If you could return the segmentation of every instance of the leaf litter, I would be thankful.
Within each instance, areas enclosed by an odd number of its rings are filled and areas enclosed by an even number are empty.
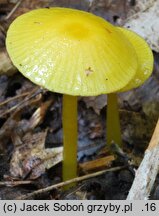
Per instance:
[[[43,7],[62,6],[86,10],[101,16],[114,24],[122,25],[124,23],[133,22],[133,15],[139,12],[138,1],[125,0],[116,1],[112,0],[108,1],[102,0],[98,1],[94,0],[75,1],[71,0],[67,1],[63,0],[47,1],[22,1],[15,11],[10,15],[17,2],[5,1],[5,0],[0,3],[0,85],[0,178],[1,182],[0,195],[0,199],[12,199],[41,187],[62,181],[61,180],[62,144],[61,95],[52,93],[37,87],[18,73],[7,57],[4,42],[7,29],[10,23],[18,16],[32,9]],[[65,193],[59,190],[57,193],[51,191],[51,195],[41,196],[47,199],[77,199],[81,197],[84,199],[125,199],[133,180],[135,174],[134,169],[136,169],[140,163],[145,149],[150,139],[159,114],[159,106],[158,99],[159,95],[158,78],[159,65],[158,58],[158,53],[154,51],[155,63],[154,72],[150,79],[142,86],[139,88],[119,95],[120,113],[124,144],[124,154],[118,149],[111,153],[105,149],[105,113],[107,102],[105,95],[95,97],[79,98],[78,116],[79,128],[78,152],[79,168],[79,174],[91,173],[105,168],[123,165],[128,167],[120,171],[107,173],[89,180],[84,181],[71,191],[69,190]],[[12,182],[11,188],[7,187],[7,182]],[[152,198],[157,195],[157,188]],[[140,19],[140,16],[136,16],[135,20]],[[30,186],[17,187],[26,184]],[[158,184],[156,179],[156,189]],[[153,7],[152,3],[149,8]]]

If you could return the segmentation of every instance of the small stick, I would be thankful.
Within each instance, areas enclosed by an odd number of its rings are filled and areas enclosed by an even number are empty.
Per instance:
[[[31,92],[28,96],[27,94],[27,97],[22,101],[16,105],[10,108],[10,109],[6,111],[1,114],[0,113],[0,117],[2,117],[6,115],[7,114],[8,114],[18,108],[26,102],[28,101],[39,94],[43,92],[43,89],[38,89],[40,88],[35,87]]]
[[[153,187],[159,168],[159,119],[151,139],[148,147],[145,152],[144,157],[136,173],[134,181],[128,195],[127,200],[147,200]]]
[[[10,18],[20,5],[23,0],[19,0],[10,12],[5,18],[5,20],[8,20]]]
[[[11,187],[22,185],[28,184],[32,184],[34,182],[30,181],[1,181],[0,184],[0,186],[4,186]]]
[[[40,189],[31,193],[29,193],[25,195],[17,197],[16,200],[23,200],[28,199],[40,194],[48,192],[54,189],[58,189],[57,188],[65,186],[69,184],[78,182],[84,180],[98,176],[103,174],[107,172],[116,171],[118,171],[126,167],[127,166],[123,166],[121,167],[117,167],[104,170],[100,171],[90,174],[85,175],[80,177],[77,177],[73,179],[53,185],[50,186],[42,189]]]
[[[21,97],[27,96],[29,93],[30,92],[26,92],[24,93],[23,93],[19,95],[14,96],[14,97],[9,98],[4,101],[0,103],[0,106],[3,106],[8,103]]]

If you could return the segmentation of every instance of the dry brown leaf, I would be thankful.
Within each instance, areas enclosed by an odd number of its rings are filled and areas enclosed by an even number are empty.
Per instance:
[[[81,100],[83,100],[85,103],[87,108],[91,108],[90,107],[94,109],[94,111],[98,114],[100,114],[101,109],[102,109],[106,106],[107,102],[107,96],[105,95],[100,95],[96,97],[82,97]]]
[[[98,123],[94,123],[94,121],[90,126],[90,130],[89,135],[90,133],[89,138],[92,139],[99,138],[103,137],[103,128],[102,124],[97,122]]]
[[[48,169],[53,166],[62,161],[62,147],[58,148],[49,149],[45,149],[45,141],[47,133],[47,131],[38,133],[34,134],[27,133],[22,139],[22,145],[21,145],[14,150],[10,165],[10,172],[13,177],[21,178],[25,178],[29,175],[29,179],[33,179],[37,178],[42,174],[44,173],[46,169]]]
[[[58,147],[56,148],[48,148],[43,150],[36,154],[36,157],[39,157],[40,159],[38,164],[34,167],[33,168],[29,177],[29,179],[35,179],[41,175],[41,174],[45,173],[46,170],[49,169],[62,161],[63,153],[63,147]],[[30,161],[27,162],[30,163]]]
[[[126,18],[127,13],[131,5],[129,2],[130,1],[121,0],[115,1],[117,0],[86,0],[90,2],[91,2],[90,7],[90,11],[98,15],[103,17],[110,22],[114,24],[116,24],[118,20],[118,19],[122,19]]]
[[[143,37],[149,44],[154,51],[159,52],[159,48],[158,44],[159,38],[159,20],[158,16],[159,6],[159,1],[157,0],[137,0],[137,4],[135,8],[133,8],[135,9],[130,11],[130,14],[124,26],[127,27],[128,27]]]

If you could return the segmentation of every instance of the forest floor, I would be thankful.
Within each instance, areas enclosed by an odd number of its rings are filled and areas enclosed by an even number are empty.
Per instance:
[[[27,194],[38,190],[61,182],[62,154],[62,131],[61,108],[62,95],[50,92],[35,85],[21,75],[11,63],[5,49],[5,39],[7,30],[11,22],[18,16],[32,9],[43,7],[51,7],[55,6],[76,8],[92,12],[103,17],[114,24],[127,18],[127,13],[131,8],[135,6],[135,1],[127,1],[123,0],[115,1],[64,0],[44,0],[46,1],[24,0],[18,1],[0,0],[0,199],[22,199],[25,194],[27,199],[89,199],[120,200],[126,198],[133,182],[135,176],[135,172],[143,158],[144,152],[148,145],[152,136],[159,114],[159,62],[158,54],[154,52],[155,63],[153,73],[149,80],[141,87],[125,93],[119,94],[119,102],[123,144],[122,150],[115,145],[111,152],[107,149],[105,140],[106,128],[106,111],[107,99],[105,95],[94,97],[80,97],[78,101],[78,157],[79,179],[77,185],[70,189],[63,191],[60,186],[54,188],[37,194],[30,197]],[[159,199],[159,176],[157,176],[153,189],[149,199]],[[85,180],[79,178],[84,175],[88,175]],[[97,172],[104,170],[103,174],[98,175]],[[94,177],[90,176],[94,173]]]

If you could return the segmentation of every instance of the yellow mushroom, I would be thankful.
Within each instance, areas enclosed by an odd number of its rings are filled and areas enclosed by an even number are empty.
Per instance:
[[[141,85],[148,79],[152,72],[153,68],[153,55],[151,50],[145,40],[135,33],[130,30],[123,28],[119,27],[115,27],[121,32],[122,32],[126,39],[130,41],[134,48],[138,59],[138,67],[135,76],[128,82],[126,86],[116,92],[122,92],[130,90],[137,87]],[[116,143],[121,146],[122,142],[120,128],[119,113],[117,101],[117,94],[115,93],[110,93],[112,94],[108,94],[107,105],[107,144],[110,145],[112,141]],[[127,74],[127,71],[125,67],[125,71]],[[122,59],[122,54],[121,57]]]
[[[37,9],[20,16],[11,24],[7,33],[6,46],[11,59],[15,65],[23,75],[38,85],[48,89],[53,92],[57,92],[63,94],[63,122],[64,144],[63,175],[63,181],[75,177],[77,174],[77,96],[93,96],[103,94],[107,94],[118,91],[126,86],[135,77],[139,67],[139,57],[134,44],[129,40],[129,36],[124,32],[103,19],[90,13],[78,10],[65,8],[51,8],[47,9]]]
[[[130,81],[135,74],[138,65],[136,53],[131,44],[115,27],[101,18],[89,13],[73,9],[63,8],[52,8],[48,9],[37,9],[20,16],[11,24],[7,34],[7,39],[6,43],[9,54],[14,64],[24,75],[35,83],[48,89],[51,91],[69,95],[82,96],[89,96],[110,93],[122,88]],[[127,73],[125,73],[125,68],[127,68]]]

